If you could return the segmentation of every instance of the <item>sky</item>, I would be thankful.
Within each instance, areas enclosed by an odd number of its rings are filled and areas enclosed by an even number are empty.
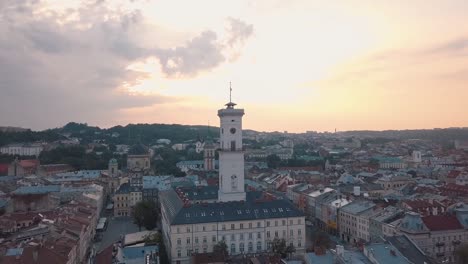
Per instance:
[[[218,125],[217,110],[229,101],[229,82],[232,86],[232,100],[245,110],[244,127],[261,131],[279,131],[300,132],[309,131],[411,129],[468,126],[468,0],[392,0],[357,0],[353,1],[325,0],[264,0],[209,1],[153,0],[0,0],[0,126],[19,126],[37,130],[62,126],[71,121],[106,127],[136,123],[169,123],[207,125]]]

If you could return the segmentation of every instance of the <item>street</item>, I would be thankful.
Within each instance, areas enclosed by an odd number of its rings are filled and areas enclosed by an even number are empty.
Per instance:
[[[125,234],[137,232],[139,231],[138,226],[133,223],[133,219],[129,217],[108,217],[108,225],[107,230],[103,232],[103,236],[101,241],[95,243],[94,245],[98,253],[99,252],[110,245],[118,241],[121,235],[125,235]],[[142,227],[142,232],[144,229]]]

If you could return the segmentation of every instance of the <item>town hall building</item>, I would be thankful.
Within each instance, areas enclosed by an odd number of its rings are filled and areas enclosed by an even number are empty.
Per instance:
[[[160,193],[163,235],[171,262],[179,264],[190,263],[191,255],[195,253],[208,253],[213,251],[213,246],[223,240],[226,244],[230,255],[271,252],[271,243],[275,238],[284,239],[288,245],[293,245],[298,253],[305,252],[306,237],[305,230],[305,215],[287,200],[275,197],[271,194],[256,191],[246,192],[244,185],[244,156],[242,140],[242,118],[244,114],[244,109],[235,109],[236,103],[228,102],[225,109],[219,109],[218,114],[220,121],[219,178],[219,188],[217,193],[209,190],[210,187],[196,187],[192,190],[180,189],[172,189]]]

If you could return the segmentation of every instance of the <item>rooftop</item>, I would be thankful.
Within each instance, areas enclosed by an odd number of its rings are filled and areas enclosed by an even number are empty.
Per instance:
[[[413,264],[409,260],[404,257],[395,247],[389,244],[379,243],[368,245],[364,248],[368,251],[367,255],[371,260],[374,259],[380,264]]]
[[[274,199],[266,199],[262,192],[247,192],[247,197],[246,201],[206,203],[196,204],[188,204],[183,202],[174,190],[170,190],[161,193],[161,204],[165,209],[172,225],[193,224],[198,223],[221,222],[261,219],[279,218],[288,217],[299,217],[304,215],[288,201],[283,199],[272,200]]]
[[[439,231],[452,230],[463,229],[463,227],[455,215],[432,215],[424,217],[423,216],[422,220],[429,230],[434,231]]]
[[[157,189],[161,191],[163,190],[167,190],[170,188],[171,184],[171,180],[172,176],[143,176],[143,189]]]
[[[53,192],[60,192],[60,188],[62,188],[58,185],[48,185],[44,186],[22,186],[17,189],[11,193],[18,195],[37,194],[45,194]]]
[[[344,212],[345,212],[357,215],[358,214],[362,213],[376,206],[373,202],[367,201],[354,201],[350,203],[340,209]]]

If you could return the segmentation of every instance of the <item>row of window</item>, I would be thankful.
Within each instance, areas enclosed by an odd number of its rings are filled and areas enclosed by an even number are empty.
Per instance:
[[[228,230],[243,229],[247,228],[251,229],[255,227],[254,226],[253,223],[248,223],[248,225],[244,225],[244,223],[236,224],[232,223],[234,224],[227,225],[222,223],[222,230]],[[266,221],[266,226],[269,227],[273,225],[274,223],[274,226],[279,226],[281,223],[281,226],[286,226],[287,221],[283,219],[281,222],[279,220],[271,221]],[[262,223],[260,222],[256,222],[256,228],[260,228],[262,227]],[[300,225],[302,224],[302,219],[297,219],[297,224]],[[186,232],[190,234],[191,230],[190,227],[186,227]],[[207,227],[206,226],[202,226],[202,231],[207,231]],[[293,225],[295,221],[291,220],[289,220],[289,225]],[[215,231],[216,229],[216,225],[212,225],[212,230]],[[179,234],[181,230],[178,226],[176,230]],[[195,226],[195,231],[197,232],[199,231],[198,226]]]
[[[248,239],[251,240],[254,238],[254,233],[243,233],[236,235],[237,234],[232,234],[228,237],[230,237],[230,241],[235,241],[238,236],[239,241],[240,240]],[[298,228],[297,233],[298,237],[302,237],[302,230]],[[262,239],[262,235],[260,231],[256,235],[257,240],[258,239]],[[208,241],[206,236],[202,236],[202,241],[203,243],[207,243]],[[289,237],[294,237],[294,230],[291,229],[289,233]],[[191,244],[191,238],[187,236],[186,241],[187,245]],[[180,246],[182,245],[182,241],[180,237],[177,240],[177,245]],[[194,240],[195,244],[199,244],[199,237],[194,237]],[[286,239],[286,230],[282,230],[282,237]],[[266,235],[267,238],[271,238],[271,234],[269,230],[268,232],[267,230]],[[274,237],[277,238],[279,237],[279,233],[280,232],[276,231],[274,233]],[[216,242],[216,237],[217,236],[213,235],[211,240],[213,243]],[[226,236],[221,236],[221,240],[226,241]]]

